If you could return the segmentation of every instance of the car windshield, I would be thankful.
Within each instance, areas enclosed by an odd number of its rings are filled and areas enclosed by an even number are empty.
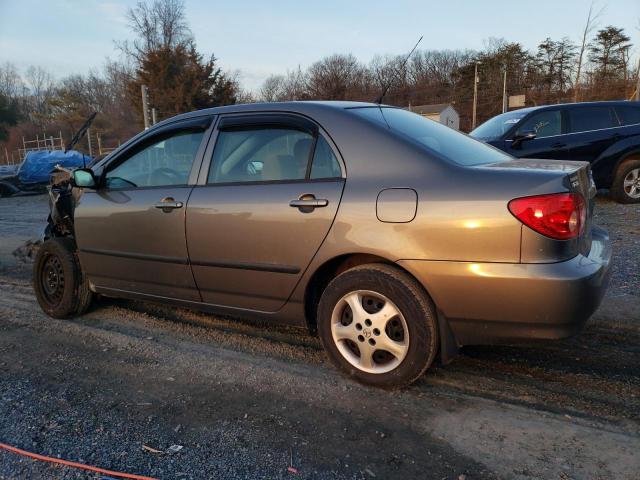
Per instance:
[[[442,124],[403,109],[390,107],[357,107],[350,110],[358,115],[371,121],[382,125],[409,138],[448,160],[460,165],[469,166],[500,162],[513,159],[509,155]]]
[[[480,140],[488,141],[495,140],[500,138],[524,117],[529,113],[529,111],[519,110],[498,115],[490,119],[479,126],[470,133],[470,136]]]

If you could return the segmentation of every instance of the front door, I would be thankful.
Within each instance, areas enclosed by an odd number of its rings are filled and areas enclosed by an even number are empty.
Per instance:
[[[228,117],[221,120],[209,170],[203,173],[189,200],[186,226],[189,251],[194,276],[204,302],[224,306],[274,312],[283,306],[328,233],[338,208],[344,184],[342,169],[333,148],[313,123],[285,115],[256,115],[252,117]]]
[[[205,131],[201,129],[173,129],[141,141],[115,159],[107,166],[98,189],[84,192],[75,210],[75,228],[81,261],[90,280],[98,287],[196,301],[201,300],[189,266],[185,234],[185,211],[194,178],[192,171]]]
[[[567,137],[566,139],[563,117],[563,111],[559,109],[546,110],[536,113],[525,119],[519,124],[517,130],[510,137],[514,137],[519,134],[532,131],[536,133],[536,137],[519,143],[514,143],[512,139],[505,140],[505,146],[504,150],[508,153],[519,158],[535,158],[565,160],[570,158],[570,152]]]

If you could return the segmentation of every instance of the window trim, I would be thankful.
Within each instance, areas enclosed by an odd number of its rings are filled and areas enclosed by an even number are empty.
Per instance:
[[[96,190],[102,190],[113,191],[187,187],[195,185],[205,150],[215,124],[216,116],[208,115],[185,120],[176,121],[160,127],[146,131],[137,140],[126,147],[102,166],[99,176],[99,181]],[[180,132],[202,132],[202,138],[194,159],[187,179],[187,183],[170,185],[108,188],[106,184],[106,174],[125,162],[136,154],[164,138],[168,138]]]
[[[251,129],[278,129],[278,128],[302,131],[310,134],[315,137],[318,132],[318,126],[304,117],[294,115],[284,114],[267,113],[262,115],[252,114],[226,115],[221,118],[218,124],[218,130],[239,130],[243,131]]]
[[[197,180],[196,186],[229,186],[252,185],[321,182],[344,180],[346,176],[346,168],[339,150],[329,135],[324,132],[320,126],[307,116],[293,112],[260,112],[258,113],[232,113],[219,116],[212,126],[212,130],[207,147],[204,153]],[[208,183],[208,177],[213,164],[213,156],[220,132],[228,128],[234,130],[237,124],[239,128],[242,121],[242,130],[247,130],[254,126],[259,129],[277,128],[280,124],[281,128],[304,131],[312,135],[312,145],[310,150],[304,179],[262,180],[235,182],[226,182]],[[315,179],[311,179],[310,176],[318,138],[321,134],[337,160],[341,173],[339,177],[330,177]],[[235,118],[242,119],[236,123]],[[276,122],[281,119],[281,123]]]
[[[308,179],[301,179],[267,180],[250,181],[236,182],[229,182],[209,183],[202,185],[195,185],[199,188],[203,187],[234,186],[259,185],[286,184],[297,184],[318,183],[341,182],[345,180],[344,177],[326,177],[328,178]]]

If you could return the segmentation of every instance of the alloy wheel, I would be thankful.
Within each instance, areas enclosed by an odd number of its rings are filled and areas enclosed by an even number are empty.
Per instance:
[[[366,290],[359,290],[348,293],[339,300],[333,310],[331,320],[331,331],[333,340],[341,355],[353,366],[365,372],[379,374],[388,372],[399,366],[406,356],[409,348],[409,333],[406,321],[400,310],[390,299],[379,293]]]
[[[624,179],[623,184],[623,188],[626,194],[631,198],[636,199],[640,198],[640,168],[636,168],[628,172]]]

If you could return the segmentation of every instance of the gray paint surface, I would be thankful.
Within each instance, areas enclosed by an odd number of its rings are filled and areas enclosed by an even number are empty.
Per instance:
[[[215,123],[208,129],[187,186],[181,188],[86,192],[76,210],[76,227],[82,262],[97,291],[116,295],[159,300],[224,313],[237,313],[291,323],[303,323],[314,274],[335,261],[358,256],[398,264],[420,281],[445,317],[454,322],[475,322],[476,328],[459,330],[459,343],[479,343],[499,340],[501,324],[517,322],[523,326],[514,335],[560,337],[580,326],[592,312],[606,286],[609,257],[606,235],[601,235],[593,248],[590,224],[581,239],[563,242],[544,237],[523,226],[509,211],[506,204],[516,197],[577,190],[591,203],[588,163],[516,160],[469,168],[443,159],[401,135],[359,117],[349,109],[365,105],[346,102],[293,102],[225,107],[186,114],[156,126],[164,129],[181,120],[209,115],[218,119],[237,113],[288,113],[314,121],[342,163],[343,179],[336,181],[313,181],[207,186],[206,180],[216,136]],[[288,204],[306,193],[327,201],[327,206],[306,212]],[[167,195],[184,202],[185,207],[166,214],[151,205]],[[93,168],[100,175],[120,153],[116,151]],[[153,129],[132,140],[123,150],[153,133]],[[584,302],[583,293],[590,292],[594,302]],[[532,327],[543,322],[544,331]]]

